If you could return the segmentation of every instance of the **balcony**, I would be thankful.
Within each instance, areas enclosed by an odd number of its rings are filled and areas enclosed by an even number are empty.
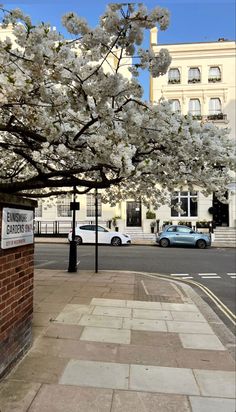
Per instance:
[[[221,77],[215,77],[211,78],[208,78],[208,82],[211,83],[221,82]]]
[[[207,119],[210,120],[225,120],[223,121],[227,120],[227,115],[222,113],[219,113],[215,114],[211,114],[207,115]]]
[[[188,83],[194,83],[192,84],[196,83],[200,83],[201,79],[199,78],[191,78],[193,79],[188,79]]]
[[[168,79],[168,84],[180,84],[180,79],[176,79],[178,78],[174,79]]]

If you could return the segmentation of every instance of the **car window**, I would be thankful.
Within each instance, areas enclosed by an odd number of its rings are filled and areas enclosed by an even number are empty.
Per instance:
[[[96,229],[95,228],[94,225],[83,225],[85,226],[80,226],[80,228],[79,229],[88,231],[92,231]]]
[[[175,232],[176,231],[176,227],[174,226],[170,227],[167,229],[167,232]]]
[[[191,228],[185,227],[177,227],[177,232],[184,233],[189,233],[193,230]]]
[[[98,231],[101,232],[107,232],[107,231],[104,227],[98,226]]]

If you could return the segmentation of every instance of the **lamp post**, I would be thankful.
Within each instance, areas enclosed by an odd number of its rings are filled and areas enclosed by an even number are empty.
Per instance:
[[[70,206],[70,210],[72,210],[72,239],[70,242],[69,257],[69,261],[68,272],[77,272],[77,245],[75,237],[76,216],[76,210],[79,210],[79,202],[76,202],[76,186],[74,186],[73,189],[73,202],[71,202]]]
[[[98,192],[96,187],[95,189],[95,229],[96,227],[95,232],[95,273],[98,273]]]

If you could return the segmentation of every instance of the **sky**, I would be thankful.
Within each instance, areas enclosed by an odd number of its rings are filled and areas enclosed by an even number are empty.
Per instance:
[[[235,0],[163,0],[161,1],[147,0],[142,2],[150,9],[157,6],[166,7],[170,13],[170,24],[167,30],[158,32],[158,43],[163,44],[216,41],[220,38],[225,38],[229,40],[235,40],[236,36],[235,21],[236,10]],[[62,15],[70,11],[75,11],[87,20],[93,28],[97,25],[100,17],[109,2],[120,2],[122,1],[94,0],[0,0],[6,9],[19,8],[23,10],[26,14],[30,15],[34,23],[39,23],[42,21],[56,27],[60,31],[65,34],[61,22]],[[148,99],[148,76],[142,76],[140,80],[145,90],[144,99]],[[149,33],[146,33],[145,39],[145,47],[148,47],[149,37]]]

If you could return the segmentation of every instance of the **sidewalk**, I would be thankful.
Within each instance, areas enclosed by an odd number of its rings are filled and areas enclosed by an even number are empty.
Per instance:
[[[74,274],[56,270],[38,269],[35,273],[35,302],[33,326],[33,345],[30,351],[0,384],[0,412],[7,412],[223,412],[235,412],[235,363],[231,352],[235,343],[234,337],[214,313],[189,286],[160,278],[156,275],[133,272],[102,271],[97,274],[87,271],[80,271]]]

